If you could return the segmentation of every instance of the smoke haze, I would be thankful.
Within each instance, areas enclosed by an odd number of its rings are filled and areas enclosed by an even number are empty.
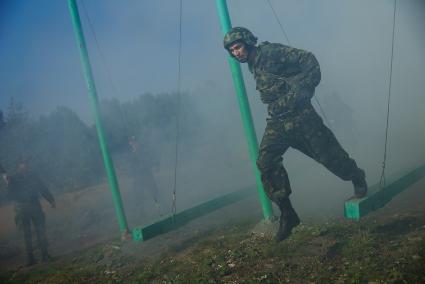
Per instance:
[[[393,1],[288,0],[284,1],[271,1],[289,37],[290,45],[313,52],[321,64],[322,81],[316,91],[316,96],[326,116],[326,122],[346,150],[366,172],[369,185],[379,181],[384,148],[391,51],[393,15]],[[183,0],[181,88],[193,105],[181,108],[182,116],[195,110],[197,119],[185,119],[181,127],[195,129],[179,146],[177,190],[177,208],[182,209],[255,183],[225,50],[222,46],[222,36],[214,1]],[[121,103],[130,102],[143,94],[176,93],[177,89],[179,17],[179,1],[116,1],[85,0],[78,2],[99,97],[103,100],[117,98]],[[11,97],[23,104],[33,117],[49,113],[60,105],[71,107],[88,126],[93,124],[84,80],[66,1],[14,1],[0,3],[0,81],[0,109],[6,111]],[[424,163],[425,130],[423,123],[425,57],[425,4],[422,0],[398,1],[396,22],[390,115],[387,172],[389,176],[410,170]],[[343,201],[352,195],[352,184],[339,180],[320,165],[294,150],[289,150],[284,159],[291,180],[295,205],[307,219],[319,213],[324,216],[340,216]],[[262,41],[287,43],[266,1],[229,0],[228,4],[233,26],[246,26]],[[164,196],[163,205],[167,213],[171,204],[174,164],[175,145],[171,137],[167,142],[155,141],[160,147],[160,170],[155,175],[159,189]],[[265,123],[266,111],[260,100],[247,66],[242,66],[258,138],[262,136]],[[125,172],[119,172],[125,200],[132,199],[124,192],[129,192],[131,185]],[[147,223],[157,218],[154,213],[143,221]],[[146,201],[147,206],[155,212],[153,204]],[[137,212],[133,214],[133,225],[137,220]],[[91,30],[91,24],[95,30],[96,41]],[[112,204],[102,199],[106,207]],[[320,114],[319,106],[313,101]]]

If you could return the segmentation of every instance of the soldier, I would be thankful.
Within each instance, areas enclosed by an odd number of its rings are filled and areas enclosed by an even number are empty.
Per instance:
[[[28,164],[24,161],[20,161],[17,167],[16,173],[8,176],[8,181],[7,196],[10,200],[15,202],[15,222],[19,230],[23,231],[27,256],[27,265],[30,266],[36,263],[35,262],[32,245],[31,222],[34,226],[37,237],[38,245],[41,251],[43,263],[49,261],[51,258],[48,253],[47,246],[47,242],[45,226],[45,216],[39,201],[40,195],[49,202],[52,208],[55,208],[55,200],[54,198],[48,189],[38,177],[28,169]]]
[[[344,180],[351,180],[354,186],[354,193],[357,198],[365,197],[367,189],[364,171],[357,167],[356,163],[340,145],[334,135],[324,124],[321,118],[316,112],[311,103],[311,99],[314,94],[315,87],[319,84],[321,77],[320,67],[313,53],[276,43],[263,42],[257,45],[257,39],[248,29],[240,27],[234,27],[224,36],[224,46],[231,56],[241,63],[248,63],[249,70],[253,74],[262,102],[267,104],[269,117],[261,143],[257,162],[265,192],[272,201],[277,204],[281,212],[276,240],[280,242],[289,236],[293,228],[300,223],[299,217],[292,206],[289,197],[291,189],[287,173],[283,165],[283,155],[289,147],[295,148],[323,165],[334,174]]]
[[[133,178],[133,187],[136,193],[135,200],[140,204],[141,200],[137,200],[143,197],[139,195],[143,192],[140,190],[145,190],[149,191],[155,202],[155,206],[159,208],[159,203],[160,199],[158,187],[155,180],[154,172],[158,169],[159,163],[158,159],[151,152],[146,149],[146,145],[141,145],[135,136],[130,136],[128,140],[131,150],[131,159],[130,163],[131,167],[131,171]]]

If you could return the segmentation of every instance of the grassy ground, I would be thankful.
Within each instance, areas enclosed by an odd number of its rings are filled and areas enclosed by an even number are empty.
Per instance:
[[[322,224],[300,225],[289,239],[276,244],[271,236],[252,232],[256,222],[249,222],[217,228],[186,240],[178,245],[170,247],[167,252],[153,259],[139,258],[136,244],[113,241],[101,244],[84,251],[64,256],[48,264],[39,265],[29,269],[2,271],[0,275],[0,283],[254,283],[258,282],[265,283],[425,283],[425,211],[400,215],[370,216],[357,223],[343,220],[335,220]]]

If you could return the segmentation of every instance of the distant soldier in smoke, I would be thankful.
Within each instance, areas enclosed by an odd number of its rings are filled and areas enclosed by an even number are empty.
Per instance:
[[[158,198],[158,188],[155,180],[154,173],[155,170],[158,166],[158,161],[154,158],[150,152],[141,145],[135,136],[131,136],[128,141],[131,151],[131,159],[130,163],[131,171],[133,179],[133,187],[136,192],[136,196],[142,196],[138,194],[144,191],[148,191],[151,195],[154,200],[156,206],[159,207]],[[139,200],[140,203],[143,200]]]
[[[355,121],[352,108],[344,102],[340,96],[334,91],[333,92],[329,92],[322,96],[322,106],[327,115],[329,119],[328,122],[330,126],[334,132],[343,132],[345,141],[351,143],[351,146],[355,145],[358,141],[358,135]]]
[[[354,186],[355,197],[362,197],[366,195],[367,189],[364,171],[360,169],[341,146],[333,134],[323,123],[321,118],[314,109],[311,103],[311,99],[314,94],[315,87],[319,84],[321,77],[320,66],[312,53],[280,44],[265,42],[257,45],[257,39],[247,28],[234,27],[224,36],[224,46],[231,56],[242,63],[248,63],[249,70],[253,74],[256,81],[256,88],[260,93],[261,101],[268,105],[268,113],[267,124],[260,148],[257,163],[261,176],[265,191],[269,198],[278,205],[281,212],[276,240],[280,242],[289,236],[293,228],[300,223],[299,217],[293,208],[289,199],[291,188],[287,173],[282,163],[282,155],[291,147],[295,148],[323,165],[334,174],[344,180],[351,180]]]
[[[45,262],[49,261],[51,258],[48,253],[47,247],[48,245],[46,236],[45,221],[45,216],[40,203],[39,198],[42,197],[48,201],[53,209],[55,206],[55,199],[43,182],[39,178],[36,174],[29,170],[27,162],[22,159],[18,164],[16,172],[7,177],[8,183],[6,197],[15,203],[15,222],[18,228],[23,231],[27,258],[27,265],[29,266],[35,264],[32,242],[31,225],[33,223],[35,230],[39,247],[41,251],[42,261]]]

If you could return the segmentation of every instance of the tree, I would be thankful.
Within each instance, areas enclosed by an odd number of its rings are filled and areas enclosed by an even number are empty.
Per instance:
[[[34,119],[28,115],[27,111],[22,104],[11,98],[10,103],[4,116],[0,110],[0,154],[2,165],[9,171],[13,171],[19,159],[26,158],[33,170],[37,172],[53,191],[69,191],[84,187],[99,182],[105,175],[97,136],[94,126],[89,126],[84,123],[73,110],[66,107],[58,107],[50,113]],[[101,102],[101,114],[109,148],[115,158],[122,157],[117,164],[129,167],[128,163],[122,163],[131,153],[129,138],[134,135],[143,150],[143,159],[154,165],[158,165],[165,146],[173,147],[175,142],[177,112],[177,94],[145,94],[127,102],[121,102],[117,99],[105,100]],[[199,124],[199,114],[193,106],[191,98],[182,94],[181,99],[180,120],[180,143],[190,144]]]
[[[41,116],[35,124],[36,134],[34,138],[33,149],[33,163],[39,171],[43,173],[48,182],[59,189],[64,190],[72,190],[98,182],[104,175],[100,152],[95,133],[84,123],[81,120],[74,111],[66,107],[59,107],[47,116]]]

